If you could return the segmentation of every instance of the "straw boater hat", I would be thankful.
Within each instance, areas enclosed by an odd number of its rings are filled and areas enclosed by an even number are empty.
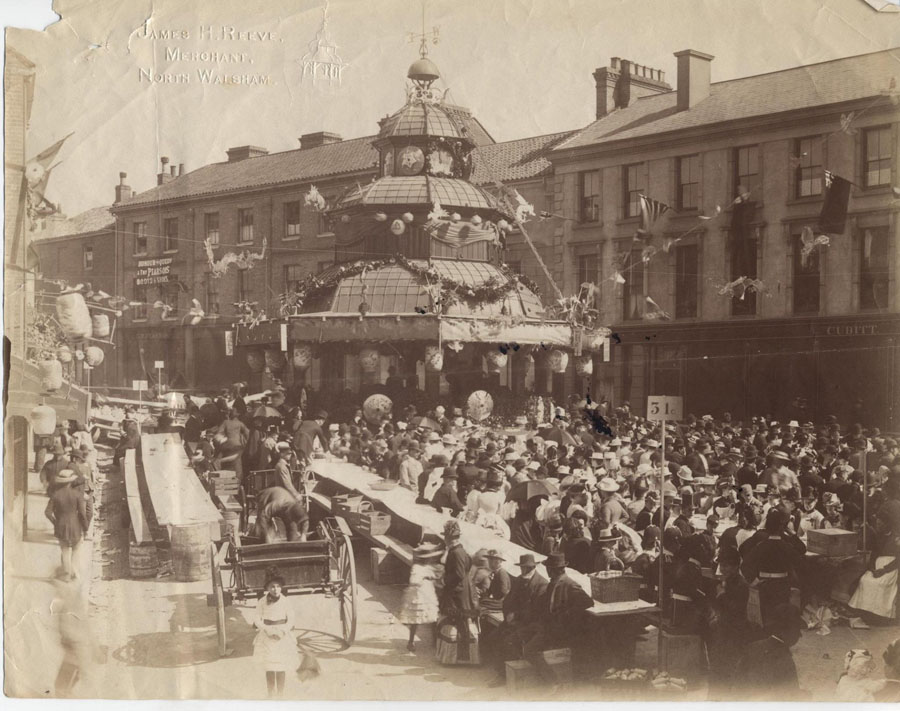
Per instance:
[[[777,450],[772,451],[771,456],[782,461],[789,462],[790,460],[790,455],[786,451],[779,449],[775,449]]]
[[[622,537],[617,528],[605,528],[598,531],[594,538],[594,541],[600,543],[617,541]]]
[[[457,439],[453,435],[449,434],[444,434],[441,438],[442,443],[448,445],[453,446],[457,445]]]
[[[691,469],[686,466],[681,466],[677,471],[677,476],[683,481],[693,481],[694,479],[693,473]]]
[[[412,550],[414,562],[415,561],[423,562],[440,558],[443,553],[443,547],[437,544],[428,543],[424,543]]]
[[[610,477],[605,477],[601,479],[597,486],[598,490],[603,492],[612,493],[617,492],[620,487],[615,480]]]
[[[55,484],[64,484],[71,483],[77,480],[77,477],[74,471],[70,469],[61,469],[58,473],[53,480]]]

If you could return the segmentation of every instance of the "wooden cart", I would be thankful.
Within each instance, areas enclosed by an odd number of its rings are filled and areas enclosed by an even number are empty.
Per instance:
[[[225,626],[225,608],[235,600],[255,599],[264,592],[266,569],[274,564],[285,580],[283,595],[321,594],[338,601],[344,647],[349,647],[355,639],[357,619],[357,583],[350,528],[341,517],[323,519],[311,534],[313,541],[287,541],[268,544],[251,542],[257,539],[241,538],[240,545],[233,536],[210,544],[212,591],[207,604],[215,607],[219,655],[228,656]],[[223,580],[223,572],[227,572],[227,585]]]

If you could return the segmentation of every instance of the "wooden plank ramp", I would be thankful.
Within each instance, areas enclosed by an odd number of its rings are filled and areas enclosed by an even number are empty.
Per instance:
[[[135,454],[136,450],[130,449],[125,451],[124,464],[124,473],[126,489],[126,497],[134,539],[137,544],[152,543],[153,539],[143,508],[141,501]]]
[[[141,445],[143,470],[157,520],[162,526],[178,526],[197,523],[209,523],[213,532],[221,524],[222,516],[204,488],[189,462],[178,433],[142,434]]]

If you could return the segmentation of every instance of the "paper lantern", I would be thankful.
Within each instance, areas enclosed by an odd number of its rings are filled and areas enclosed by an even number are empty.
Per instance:
[[[92,329],[94,338],[107,338],[110,334],[110,321],[107,314],[94,314],[92,317]]]
[[[507,364],[507,360],[508,356],[498,350],[493,350],[488,352],[486,357],[488,368],[491,372],[500,372]]]
[[[413,213],[407,212],[402,215],[403,222],[408,223],[412,223],[414,219]]]
[[[383,222],[387,220],[387,216],[386,213],[382,212],[379,212],[375,213],[374,218],[376,221]]]
[[[566,352],[558,349],[554,349],[549,352],[547,363],[553,373],[563,373],[567,370],[569,356]]]
[[[93,368],[98,366],[103,362],[105,355],[103,350],[96,346],[90,346],[85,349],[85,362]]]
[[[441,347],[437,346],[426,346],[425,351],[425,366],[427,371],[434,372],[440,372],[443,368],[443,351]]]
[[[62,364],[57,360],[44,360],[39,363],[39,367],[41,378],[41,388],[46,391],[54,391],[62,388]]]
[[[350,215],[342,215],[340,219],[342,223],[346,224],[350,222],[352,220],[351,219]]]
[[[494,405],[492,396],[487,392],[483,390],[478,390],[471,393],[467,400],[467,411],[468,415],[473,421],[480,422],[490,416]]]
[[[373,373],[377,371],[380,361],[380,355],[378,350],[374,348],[362,348],[359,354],[359,361],[361,370],[366,373]]]
[[[284,354],[280,350],[274,349],[268,349],[264,351],[265,364],[270,372],[278,372],[282,370],[285,365],[286,361]]]
[[[265,359],[261,352],[257,350],[249,350],[246,355],[246,361],[252,373],[261,373],[265,366]]]
[[[293,350],[293,364],[296,369],[305,370],[311,366],[313,356],[311,347],[307,345],[296,345]]]
[[[366,399],[363,404],[363,413],[366,420],[371,424],[379,424],[383,419],[384,415],[388,414],[391,410],[393,405],[392,401],[387,395],[381,394],[373,394]]]
[[[31,410],[29,417],[30,424],[34,435],[48,436],[54,434],[56,427],[57,418],[55,410],[51,407],[46,405],[39,405]]]
[[[456,223],[460,221],[462,216],[458,213],[455,212],[450,215],[450,218],[451,222]]]
[[[470,220],[471,224],[476,225],[474,226],[479,226],[482,224],[483,220],[478,214],[472,216]]]
[[[70,293],[61,295],[56,298],[56,307],[57,319],[65,335],[72,340],[82,340],[90,338],[93,332],[91,316],[83,296],[79,293]]]
[[[576,374],[583,377],[593,375],[593,356],[585,354],[577,357],[575,361]]]
[[[57,359],[62,363],[70,363],[73,359],[73,355],[71,349],[66,345],[61,345],[57,350]]]
[[[504,219],[502,219],[498,221],[497,226],[499,230],[504,231],[508,231],[510,228],[509,222]]]
[[[399,219],[395,219],[392,223],[390,229],[392,233],[396,236],[400,236],[405,230],[405,223]]]

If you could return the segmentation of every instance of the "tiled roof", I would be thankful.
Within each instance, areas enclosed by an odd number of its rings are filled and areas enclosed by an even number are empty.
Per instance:
[[[557,147],[561,150],[602,144],[750,118],[874,97],[888,89],[892,77],[900,76],[900,48],[711,84],[709,96],[689,110],[677,111],[677,91],[640,98],[625,109],[616,110],[591,124]]]
[[[379,139],[394,136],[433,136],[457,138],[461,137],[460,129],[463,124],[441,107],[422,104],[408,104],[400,110],[385,120],[379,132]]]
[[[445,207],[469,207],[479,209],[496,208],[496,200],[483,190],[461,179],[440,178],[421,175],[408,177],[398,176],[381,178],[374,182],[360,188],[353,188],[339,203],[340,209],[359,204],[370,205],[415,204],[424,204],[428,205],[437,200]]]
[[[396,264],[369,271],[364,275],[343,278],[336,288],[332,299],[326,303],[318,301],[308,304],[305,313],[319,313],[323,310],[334,313],[357,313],[361,301],[365,300],[370,306],[369,314],[374,315],[381,313],[400,314],[414,314],[417,307],[423,307],[429,303],[429,297],[424,288],[412,274]],[[447,308],[446,315],[467,315],[500,316],[505,305],[509,315],[538,318],[543,314],[543,307],[539,298],[520,283],[517,293],[497,302],[471,307],[464,302],[457,302]],[[507,280],[494,265],[481,262],[435,259],[430,263],[441,275],[467,285],[476,286],[492,279],[502,282]],[[412,260],[418,266],[426,266],[426,262],[422,260]],[[364,296],[362,288],[364,283],[367,288]]]
[[[123,201],[119,204],[128,207],[135,205],[298,181],[314,180],[336,175],[372,169],[377,165],[378,154],[371,145],[373,137],[363,137],[306,149],[299,149],[244,159],[232,163],[226,162],[207,165],[139,194],[131,199]]]
[[[77,235],[100,231],[106,229],[113,230],[115,220],[108,207],[98,207],[90,209],[71,218],[63,220],[55,220],[49,219],[45,221],[45,227],[32,235],[32,239],[39,240],[57,237]]]
[[[562,132],[527,138],[479,147],[473,154],[474,169],[471,181],[477,185],[492,184],[495,180],[510,181],[532,178],[551,172],[552,166],[547,157],[551,151],[577,131]]]

